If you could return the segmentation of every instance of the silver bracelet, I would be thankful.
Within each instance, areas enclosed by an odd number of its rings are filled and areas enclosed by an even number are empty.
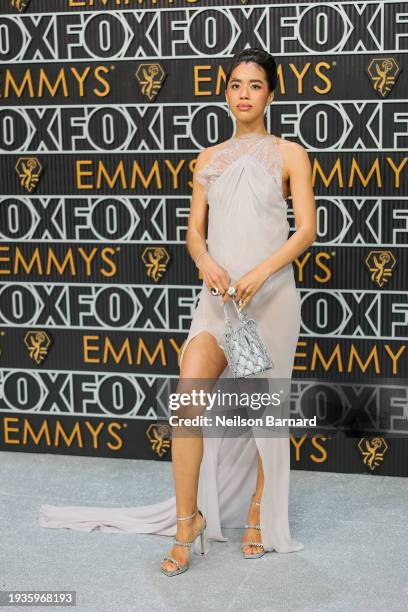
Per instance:
[[[209,252],[208,251],[207,249],[203,251],[197,256],[197,257],[195,261],[195,264],[197,268],[199,266],[197,265],[199,257],[202,257],[200,256],[204,254]]]

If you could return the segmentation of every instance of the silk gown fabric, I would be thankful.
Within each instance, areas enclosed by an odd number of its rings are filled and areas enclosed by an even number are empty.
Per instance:
[[[282,159],[279,140],[275,135],[251,133],[224,141],[215,152],[206,166],[197,173],[197,180],[204,186],[209,208],[207,247],[211,256],[230,273],[232,283],[276,251],[288,239],[287,205],[282,192]],[[205,552],[209,550],[211,541],[226,541],[222,528],[244,528],[250,501],[256,482],[258,450],[262,458],[264,474],[264,487],[260,509],[261,538],[265,550],[286,553],[304,549],[304,544],[291,538],[288,515],[290,463],[290,443],[288,434],[275,437],[257,435],[257,428],[252,428],[252,435],[229,437],[227,431],[216,437],[204,437],[204,451],[199,480],[198,505],[207,519],[207,538]],[[283,380],[290,382],[295,352],[300,329],[300,299],[295,282],[292,264],[288,264],[269,277],[245,309],[253,317],[275,368],[257,376]],[[135,507],[58,506],[45,504],[40,507],[39,522],[42,527],[89,531],[98,528],[106,532],[147,533],[174,536],[176,532],[176,500],[175,496],[155,504]],[[221,297],[213,297],[203,282],[189,332],[180,357],[181,363],[188,342],[203,330],[214,334],[221,347],[225,324]],[[232,373],[227,365],[212,391],[222,388],[223,378],[232,379]],[[236,314],[233,303],[228,305],[231,322]],[[199,553],[199,537],[193,544],[193,551]]]

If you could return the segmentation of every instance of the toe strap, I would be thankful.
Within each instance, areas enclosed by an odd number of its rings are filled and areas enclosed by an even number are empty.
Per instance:
[[[176,564],[177,568],[180,569],[180,562],[176,559],[170,556],[164,556],[163,559],[163,561],[167,560],[172,562]]]
[[[259,524],[255,525],[246,524],[245,527],[246,529],[249,528],[260,530],[261,528]]]
[[[242,543],[242,547],[251,546],[262,547],[263,549],[263,545],[262,543],[252,542],[254,541],[250,541],[243,544]]]

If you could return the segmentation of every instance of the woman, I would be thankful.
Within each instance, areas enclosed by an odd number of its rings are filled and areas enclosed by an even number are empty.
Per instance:
[[[226,101],[236,120],[236,132],[232,138],[202,151],[198,156],[193,175],[193,189],[187,236],[188,250],[204,279],[199,301],[180,359],[179,391],[192,380],[200,380],[203,388],[215,390],[209,381],[231,377],[221,340],[225,325],[223,304],[232,299],[255,320],[275,367],[267,376],[290,381],[300,326],[300,299],[295,284],[292,263],[316,238],[316,217],[309,158],[302,146],[267,133],[264,123],[265,108],[272,103],[277,82],[275,58],[260,49],[244,49],[232,59],[226,78]],[[175,542],[162,561],[161,570],[169,577],[188,570],[191,547],[197,552],[208,552],[208,539],[225,541],[221,527],[242,527],[247,519],[241,547],[245,558],[257,558],[270,551],[289,552],[303,549],[303,544],[291,539],[288,522],[288,500],[290,461],[289,436],[266,437],[256,434],[249,438],[221,436],[212,437],[173,435],[172,452],[175,498],[149,506],[117,509],[41,506],[40,525],[47,527],[64,527],[87,530],[100,525],[106,530],[176,535]],[[290,188],[297,229],[288,241],[286,202]],[[204,238],[208,219],[208,245]]]
[[[187,236],[188,249],[203,277],[205,283],[181,357],[180,379],[215,379],[225,372],[227,362],[220,342],[224,325],[223,311],[213,297],[215,287],[223,301],[234,299],[253,316],[277,364],[274,376],[285,378],[290,377],[300,322],[300,305],[294,280],[291,262],[313,243],[316,235],[315,203],[312,188],[310,163],[305,149],[294,143],[286,142],[267,133],[264,123],[265,108],[272,103],[277,79],[274,57],[261,50],[245,49],[233,58],[226,77],[226,99],[230,110],[236,118],[236,131],[233,138],[202,151],[198,156],[193,178],[193,191]],[[204,444],[202,438],[175,436],[172,443],[172,454],[178,519],[176,541],[162,565],[163,572],[172,575],[187,570],[190,547],[182,544],[191,542],[204,532],[206,521],[197,507],[198,482]],[[249,504],[246,529],[243,538],[244,558],[258,558],[265,553],[266,547],[262,546],[263,529],[259,526],[264,485],[263,463],[257,451],[258,472],[255,491]],[[275,467],[281,471],[280,478],[288,478],[289,437],[280,438],[256,439],[256,443],[266,455],[275,455]],[[289,240],[285,201],[290,185],[297,230]],[[285,551],[302,549],[302,545],[291,540],[284,520],[285,508],[281,507],[274,513],[281,513],[281,532],[286,531],[286,542],[280,542]],[[265,511],[274,503],[285,506],[287,481],[282,486],[280,498],[276,500],[277,488],[270,482],[272,498]],[[280,331],[282,344],[290,347],[284,357],[276,354],[276,335]],[[204,238],[208,208],[208,249]],[[272,549],[279,549],[272,533]],[[228,293],[230,286],[236,290],[231,299]]]

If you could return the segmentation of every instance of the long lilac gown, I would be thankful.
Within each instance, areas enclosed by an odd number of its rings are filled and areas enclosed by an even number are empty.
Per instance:
[[[197,180],[204,185],[209,208],[207,245],[210,255],[230,273],[232,283],[274,253],[288,238],[287,204],[282,193],[282,158],[279,141],[275,135],[251,133],[239,137],[235,136],[223,142],[206,166],[197,173]],[[206,553],[212,541],[226,541],[222,528],[244,528],[251,496],[255,488],[259,450],[263,462],[264,486],[260,509],[261,538],[265,550],[284,553],[302,550],[304,544],[291,538],[288,516],[290,464],[290,442],[288,434],[275,436],[258,435],[254,426],[252,436],[236,436],[204,437],[204,452],[199,477],[198,506],[207,518]],[[292,264],[288,264],[270,276],[248,304],[246,311],[254,320],[274,365],[273,369],[257,376],[287,382],[290,386],[295,352],[300,330],[300,297],[296,287]],[[39,522],[42,527],[90,531],[96,528],[109,532],[146,533],[174,536],[176,532],[176,500],[175,496],[151,505],[128,507],[60,506],[45,504],[40,507]],[[201,331],[208,331],[214,335],[221,347],[225,323],[221,298],[212,296],[203,282],[187,339],[180,357],[181,361],[189,341]],[[232,373],[227,365],[214,389],[222,388],[223,379],[232,379]],[[193,545],[193,552],[198,552],[199,537]],[[232,320],[235,309],[231,303],[229,312]]]

